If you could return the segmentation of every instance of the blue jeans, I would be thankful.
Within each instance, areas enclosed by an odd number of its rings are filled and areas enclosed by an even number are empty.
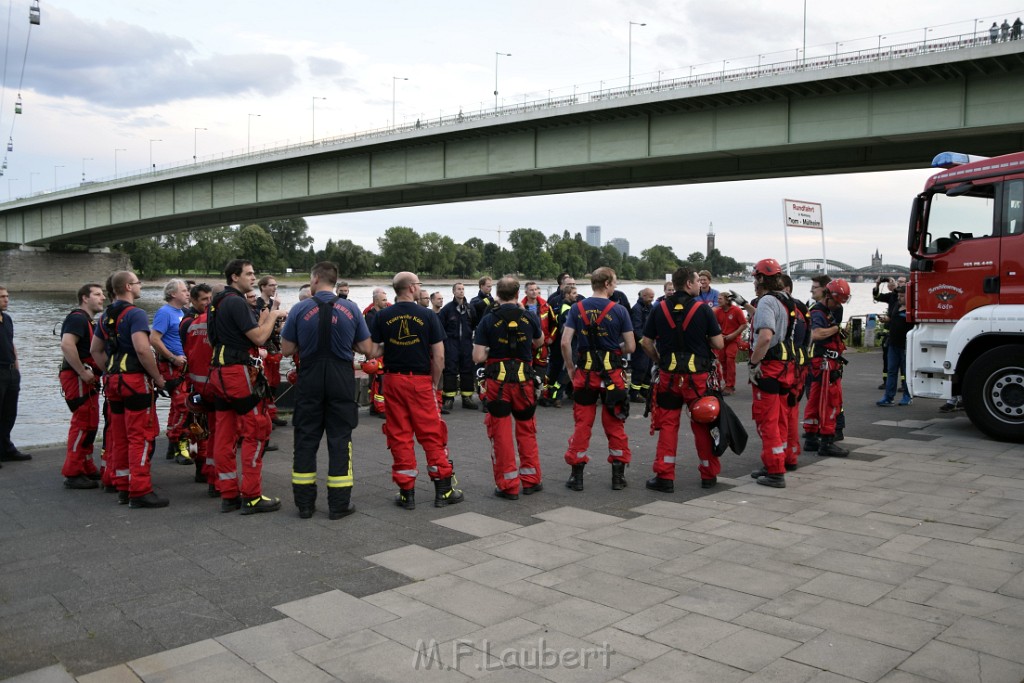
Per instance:
[[[897,389],[897,384],[906,371],[906,347],[901,348],[891,344],[887,348],[887,367],[888,371],[885,392],[883,400],[892,402],[894,400]],[[910,400],[910,396],[906,381],[902,383],[903,399]]]

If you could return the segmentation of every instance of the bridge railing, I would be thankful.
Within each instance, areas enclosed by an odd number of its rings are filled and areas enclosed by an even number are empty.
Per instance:
[[[551,95],[529,99],[529,93],[520,102],[466,111],[460,108],[456,113],[440,113],[436,116],[420,116],[414,122],[369,129],[307,141],[272,143],[257,150],[232,150],[197,159],[172,162],[157,169],[143,169],[87,182],[90,189],[130,186],[139,181],[174,177],[187,168],[199,171],[231,168],[273,160],[299,152],[333,149],[370,140],[417,133],[433,129],[477,123],[493,119],[585,104],[641,96],[669,91],[720,86],[726,83],[781,76],[803,72],[823,70],[865,63],[905,59],[926,54],[978,47],[992,44],[986,32],[965,34],[886,45],[879,43],[876,47],[840,52],[838,43],[834,54],[802,57],[797,49],[792,59],[741,67],[729,69],[730,60],[723,60],[721,69],[709,70],[705,64],[697,74],[691,66],[689,75],[662,79],[660,71],[657,81],[605,87],[603,80],[597,90],[579,91],[573,86],[571,95]],[[16,198],[15,201],[62,194],[74,194],[86,184],[75,184]]]

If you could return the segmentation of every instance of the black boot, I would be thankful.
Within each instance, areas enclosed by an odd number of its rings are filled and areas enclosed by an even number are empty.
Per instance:
[[[674,480],[665,479],[655,476],[646,481],[645,485],[647,489],[661,492],[670,493],[674,492]]]
[[[815,433],[804,432],[804,439],[803,450],[806,452],[814,452],[818,450],[820,445],[819,435]]]
[[[178,442],[168,439],[168,447],[165,456],[166,460],[174,460],[178,453]]]
[[[194,460],[195,467],[194,482],[203,484],[207,484],[207,478],[203,472],[203,468],[205,464],[198,456],[192,460]]]
[[[757,478],[756,483],[760,485],[777,488],[786,488],[785,478],[783,474],[767,474]]]
[[[351,514],[355,511],[355,507],[351,500],[352,486],[347,487],[337,487],[329,488],[327,493],[328,497],[329,519],[334,520],[340,519]]]
[[[293,483],[292,486],[294,503],[298,509],[299,517],[303,519],[308,519],[312,517],[315,510],[315,503],[317,496],[317,487],[315,483],[311,484],[306,483],[302,484],[297,484]],[[300,476],[304,473],[293,473],[293,477]]]
[[[441,408],[441,414],[450,414],[454,406],[454,397],[449,397],[447,396],[443,398]]]
[[[435,496],[434,503],[435,507],[444,507],[448,505],[460,503],[464,500],[464,496],[461,490],[453,488],[453,477],[448,477],[434,480],[435,492]]]
[[[571,475],[566,482],[566,487],[575,491],[581,491],[584,489],[583,480],[585,464],[572,465]]]
[[[478,406],[471,395],[462,395],[462,407],[465,409],[477,410]]]
[[[830,435],[828,436],[822,435],[820,445],[818,449],[818,455],[824,457],[847,457],[850,451],[834,444],[834,436]]]
[[[405,490],[401,488],[395,498],[395,504],[407,510],[415,510],[415,489],[412,488]]]
[[[624,477],[626,463],[619,461],[615,461],[611,463],[612,475],[611,486],[612,490],[621,490],[628,485]]]

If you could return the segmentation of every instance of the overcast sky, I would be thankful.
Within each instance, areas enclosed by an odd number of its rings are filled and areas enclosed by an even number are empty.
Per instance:
[[[0,197],[19,195],[76,182],[113,177],[116,153],[119,174],[156,164],[158,168],[247,149],[310,140],[314,115],[317,138],[389,125],[393,104],[398,122],[494,105],[496,51],[513,54],[498,59],[498,90],[506,103],[627,84],[630,20],[647,24],[632,28],[633,84],[722,68],[791,59],[803,41],[804,0],[581,0],[399,1],[374,3],[319,0],[291,3],[234,0],[125,3],[111,0],[45,0],[41,25],[33,27],[21,91],[25,114],[13,116],[25,49],[29,1],[9,2],[11,16],[0,118],[0,138],[13,134],[15,148],[0,184]],[[827,256],[863,267],[877,247],[888,262],[906,263],[905,234],[911,199],[930,173],[923,158],[921,170],[856,176],[800,178],[584,193],[312,217],[308,220],[318,247],[330,239],[349,239],[376,252],[378,237],[393,224],[446,234],[460,242],[472,237],[497,242],[497,229],[534,228],[549,233],[601,225],[603,241],[625,236],[635,254],[656,243],[671,246],[680,257],[704,249],[705,235],[712,222],[721,252],[740,260],[785,256],[781,206],[783,197],[823,203]],[[806,0],[809,56],[964,34],[1024,14],[1005,2],[935,0],[920,2]],[[790,230],[789,249],[791,259],[821,257],[820,233]]]

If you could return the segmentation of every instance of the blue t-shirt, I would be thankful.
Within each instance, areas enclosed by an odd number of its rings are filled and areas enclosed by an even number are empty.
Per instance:
[[[318,351],[319,335],[319,314],[320,308],[317,302],[330,302],[334,297],[333,293],[327,290],[318,292],[311,298],[298,303],[290,311],[281,334],[283,339],[296,344],[302,357],[308,358]],[[353,361],[353,345],[368,338],[369,332],[364,319],[356,304],[346,299],[337,298],[332,307],[331,340],[331,353],[343,361]]]
[[[501,304],[499,309],[488,312],[475,330],[473,343],[490,348],[489,357],[496,360],[517,359],[527,363],[531,362],[533,354],[533,340],[542,338],[543,335],[539,319],[532,311],[521,309],[517,304]],[[499,313],[505,314],[505,311],[519,312],[518,317],[512,318],[515,326],[499,317]]]
[[[378,312],[375,318],[371,336],[373,342],[384,344],[384,360],[386,371],[422,374],[431,374],[431,349],[434,344],[445,341],[446,336],[436,314],[431,310],[409,301],[401,301]]]
[[[695,296],[696,299],[713,307],[718,305],[719,292],[713,288],[709,288],[708,293],[700,292]]]
[[[171,354],[178,356],[184,355],[183,347],[179,336],[179,325],[184,316],[184,311],[168,304],[164,304],[156,313],[153,320],[152,330],[162,334],[162,342]]]
[[[588,297],[582,301],[588,323],[586,332],[582,321],[578,303],[570,307],[565,319],[565,327],[576,330],[574,338],[579,338],[579,351],[590,350],[588,333],[593,337],[598,351],[619,351],[623,333],[634,332],[629,312],[619,304],[612,306],[598,327],[593,324],[609,304],[609,298]]]

